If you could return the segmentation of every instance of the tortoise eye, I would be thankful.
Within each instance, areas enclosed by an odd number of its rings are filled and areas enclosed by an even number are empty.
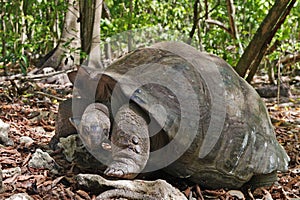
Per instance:
[[[84,126],[83,128],[83,132],[89,132],[90,131],[90,127],[88,126]]]

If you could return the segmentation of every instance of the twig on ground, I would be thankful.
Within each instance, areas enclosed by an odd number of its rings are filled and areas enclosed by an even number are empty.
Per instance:
[[[72,69],[70,70],[66,70],[54,72],[49,73],[45,74],[30,75],[24,76],[23,74],[19,74],[10,76],[4,76],[0,77],[0,83],[1,81],[16,80],[41,80],[46,79],[53,76],[65,73],[68,73],[76,70]]]
[[[67,100],[65,98],[61,98],[50,94],[39,91],[37,91],[34,93],[46,96],[52,98],[56,99],[60,101],[62,101]]]

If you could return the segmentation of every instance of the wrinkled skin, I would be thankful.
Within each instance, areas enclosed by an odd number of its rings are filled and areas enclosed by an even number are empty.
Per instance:
[[[119,109],[115,118],[115,122],[111,138],[112,146],[112,154],[113,160],[104,173],[109,176],[131,179],[138,175],[144,168],[146,164],[149,157],[150,141],[149,139],[147,123],[139,109],[133,105],[129,106],[124,106]]]

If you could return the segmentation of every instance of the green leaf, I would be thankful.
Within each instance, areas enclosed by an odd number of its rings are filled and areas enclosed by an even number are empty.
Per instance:
[[[26,75],[27,74],[27,70],[28,66],[29,66],[27,57],[23,55],[21,56],[20,57],[20,62],[21,70],[22,74]]]

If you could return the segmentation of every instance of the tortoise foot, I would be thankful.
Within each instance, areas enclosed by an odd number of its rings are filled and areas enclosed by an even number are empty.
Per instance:
[[[135,145],[131,144],[122,149],[114,145],[112,147],[114,151],[113,152],[113,160],[109,166],[107,168],[104,173],[104,174],[108,176],[120,178],[131,179],[135,178],[144,168],[146,164],[149,157],[149,155],[148,151],[140,152],[142,151],[138,151],[135,149],[141,149],[140,145]]]
[[[270,186],[275,182],[278,180],[277,173],[276,171],[275,171],[268,174],[263,174],[255,175],[246,183],[245,183],[243,187],[249,187],[253,189],[260,187],[265,187]]]

